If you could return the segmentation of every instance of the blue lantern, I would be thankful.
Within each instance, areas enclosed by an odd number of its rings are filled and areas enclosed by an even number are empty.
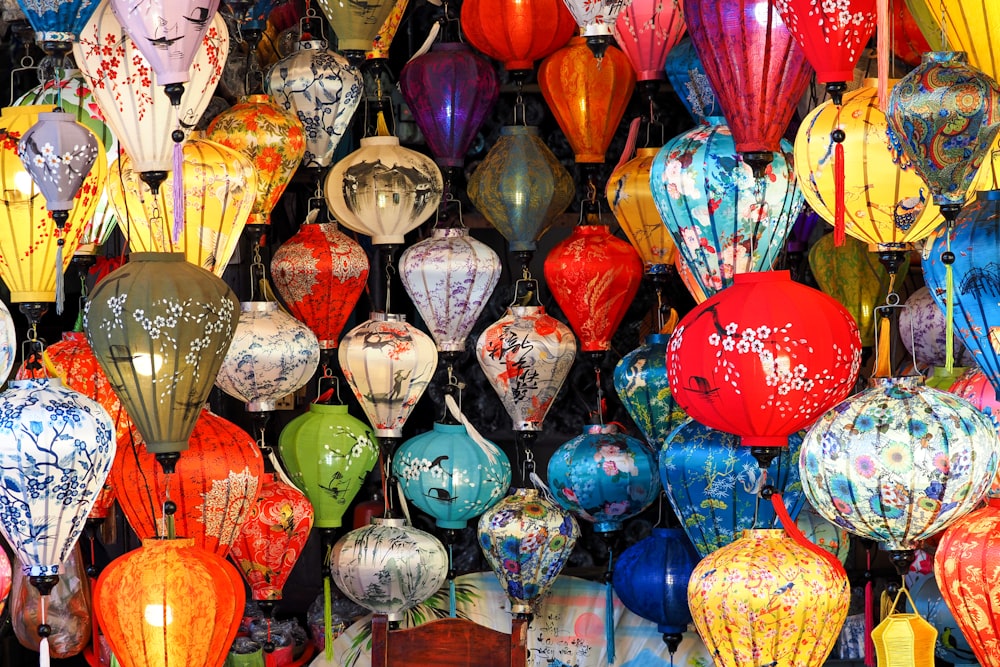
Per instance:
[[[684,106],[695,120],[702,123],[709,117],[722,117],[723,113],[716,96],[702,65],[691,38],[686,36],[669,52],[665,64],[666,76]]]
[[[742,447],[737,436],[709,428],[690,419],[668,436],[659,458],[659,471],[668,499],[692,543],[703,557],[738,538],[744,530],[755,528],[781,528],[770,502],[759,500],[758,491],[766,482],[780,491],[790,518],[796,519],[806,500],[799,477],[798,459],[803,434],[793,434],[789,439],[789,446],[771,463],[764,477],[750,447]]]
[[[283,0],[252,0],[244,11],[234,11],[238,29],[236,37],[240,41],[246,40],[251,49],[255,49],[267,27],[267,19],[273,8]],[[238,5],[243,4],[236,2],[227,2],[223,4]]]
[[[48,53],[67,53],[70,49],[70,43],[77,41],[78,36],[97,8],[100,0],[17,0],[35,33],[36,42]]]
[[[401,484],[404,495],[415,505],[435,518],[436,525],[445,529],[463,529],[468,520],[481,514],[506,495],[511,479],[511,468],[508,457],[493,443],[481,438],[477,444],[462,425],[435,423],[432,430],[408,440],[402,444],[393,459],[393,472]]]
[[[687,416],[674,399],[667,381],[665,358],[669,336],[665,334],[647,335],[643,345],[625,355],[616,365],[613,376],[615,389],[627,410],[655,453],[659,451],[671,431],[686,420]]]
[[[548,482],[557,501],[562,507],[584,519],[593,522],[595,531],[600,533],[619,530],[623,521],[641,512],[655,500],[661,488],[656,473],[656,456],[642,441],[618,432],[616,428],[590,424],[582,434],[566,442],[553,453],[548,465]]]

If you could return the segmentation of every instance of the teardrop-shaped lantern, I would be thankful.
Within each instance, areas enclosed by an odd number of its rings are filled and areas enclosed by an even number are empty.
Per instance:
[[[652,193],[650,175],[654,159],[659,152],[659,148],[638,148],[634,158],[616,167],[608,178],[606,196],[611,210],[634,249],[638,252],[644,263],[646,273],[656,274],[666,272],[675,261],[677,250],[675,243],[661,217]]]
[[[680,40],[686,29],[681,11],[679,0],[630,0],[617,16],[613,29],[615,40],[628,59],[644,92],[651,94],[656,90],[656,82],[665,78],[664,66],[668,54]]]
[[[372,48],[372,43],[382,25],[396,4],[396,0],[374,0],[363,5],[339,2],[332,0],[318,0],[318,4],[336,33],[338,48],[342,51],[357,51],[364,52]]]
[[[616,392],[635,423],[642,432],[648,445],[656,452],[660,451],[670,433],[686,420],[687,416],[674,399],[668,383],[665,362],[669,334],[652,334],[646,336],[644,344],[624,356],[615,367],[613,379]]]
[[[70,50],[70,44],[76,41],[82,29],[99,5],[99,0],[17,0],[23,11],[23,17],[27,19],[35,33],[35,40],[44,51],[51,54],[61,56]]]
[[[528,72],[534,69],[534,61],[544,58],[567,43],[576,31],[576,23],[563,0],[467,0],[461,4],[461,23],[464,36],[475,48],[489,57],[501,62],[512,77],[526,77]]]
[[[499,256],[486,244],[473,238],[466,228],[435,228],[430,238],[417,242],[402,253],[399,262],[400,279],[442,353],[457,353],[465,350],[465,342],[500,278],[502,268]]]
[[[947,329],[944,309],[939,306],[928,286],[924,285],[911,293],[899,314],[899,333],[905,349],[912,355],[921,371],[926,371],[932,368],[943,367],[947,364],[948,356],[946,341]],[[951,360],[958,366],[967,366],[976,364],[976,355],[970,354],[959,336],[958,328],[953,333]],[[944,390],[948,387],[936,387]]]
[[[723,117],[722,108],[702,65],[697,51],[690,37],[685,37],[668,54],[665,65],[665,75],[683,104],[696,122],[705,122],[706,118]]]
[[[39,113],[37,121],[22,136],[18,144],[18,154],[26,170],[45,199],[47,209],[53,212],[57,225],[62,226],[67,222],[70,210],[74,207],[76,197],[95,163],[104,153],[95,134],[62,110]]]

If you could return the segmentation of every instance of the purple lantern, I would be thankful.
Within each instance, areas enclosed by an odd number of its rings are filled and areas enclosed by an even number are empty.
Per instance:
[[[430,52],[412,59],[403,69],[400,76],[400,87],[404,98],[438,165],[444,168],[461,168],[464,164],[464,157],[473,139],[498,98],[499,86],[495,70],[487,60],[476,53],[466,44],[454,42],[435,43]]]
[[[59,111],[38,113],[38,120],[19,140],[18,153],[25,168],[46,200],[47,207],[60,227],[65,223],[74,205],[74,199],[97,159],[99,146],[97,138],[92,132],[76,121],[70,113]]]

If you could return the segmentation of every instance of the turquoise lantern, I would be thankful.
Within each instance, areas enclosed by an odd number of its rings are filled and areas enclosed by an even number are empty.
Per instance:
[[[702,65],[693,41],[689,37],[685,37],[669,52],[665,64],[665,75],[683,104],[696,122],[703,123],[710,117],[722,117],[723,114],[717,98]]]
[[[647,336],[643,345],[625,355],[616,365],[613,377],[615,389],[628,412],[654,452],[659,451],[671,431],[685,421],[687,416],[674,399],[667,380],[665,360],[669,334],[652,334]]]
[[[393,457],[392,470],[401,485],[403,493],[414,505],[434,517],[437,527],[456,531],[465,528],[468,520],[478,516],[506,495],[511,479],[511,466],[508,458],[495,444],[482,438],[473,439],[462,424],[434,423],[432,430],[405,441]]]
[[[656,472],[656,456],[642,441],[617,431],[616,426],[588,425],[582,434],[566,442],[553,453],[547,468],[548,481],[557,502],[564,508],[578,516],[593,523],[595,532],[603,533],[620,530],[622,522],[642,512],[657,498],[661,488]]]

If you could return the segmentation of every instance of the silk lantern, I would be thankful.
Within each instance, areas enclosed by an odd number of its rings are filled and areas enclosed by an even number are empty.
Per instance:
[[[739,665],[781,663],[805,667],[820,667],[830,654],[846,617],[850,601],[850,584],[843,568],[787,536],[783,530],[748,530],[736,541],[707,556],[695,566],[688,585],[688,602],[695,625],[718,667],[735,667]]]
[[[486,559],[511,602],[511,612],[515,614],[531,614],[538,601],[545,596],[554,581],[564,567],[580,535],[580,530],[576,520],[557,505],[539,494],[537,489],[518,488],[484,513],[480,518],[477,531],[479,544]]]
[[[4,611],[12,584],[12,577],[13,573],[11,567],[10,561],[5,550],[0,550],[0,614]]]
[[[796,520],[796,526],[809,541],[836,557],[841,563],[846,565],[851,549],[850,533],[843,528],[836,526],[824,518],[809,504],[805,503]]]
[[[907,298],[899,315],[899,331],[904,347],[912,356],[919,368],[926,370],[930,368],[938,370],[949,362],[946,342],[947,328],[943,309],[939,307],[928,286],[924,285],[911,293]],[[960,366],[966,366],[975,364],[975,355],[969,354],[955,331],[951,349],[951,360]]]
[[[331,570],[335,582],[342,592],[358,604],[376,613],[386,614],[390,621],[402,620],[402,612],[424,601],[436,592],[444,582],[448,567],[448,556],[444,546],[433,535],[409,526],[400,518],[375,518],[370,525],[351,531],[335,544],[331,553]]]
[[[169,532],[161,507],[164,500],[169,500],[177,506],[173,518],[175,534],[194,540],[195,545],[224,558],[238,537],[243,523],[254,508],[264,479],[263,457],[253,438],[237,425],[204,407],[195,423],[185,454],[177,462],[173,473],[166,475],[142,442],[119,443],[119,453],[110,476],[118,493],[118,502],[133,531],[143,540],[166,537]]]
[[[645,337],[644,344],[624,355],[614,368],[613,382],[616,392],[626,409],[654,452],[658,452],[673,429],[686,420],[687,416],[675,401],[667,380],[665,361],[669,334],[650,334]]]
[[[915,611],[925,618],[937,631],[937,640],[934,647],[935,654],[958,666],[970,667],[970,661],[975,660],[975,655],[959,624],[945,602],[933,574],[929,573],[919,577],[914,585],[908,587]]]
[[[1000,428],[1000,403],[997,399],[996,393],[987,376],[979,368],[970,368],[952,384],[948,391],[967,401],[988,417]]]
[[[768,0],[722,0],[718,2],[705,2],[701,0],[683,0],[682,8],[689,34],[699,54],[703,66],[733,134],[736,150],[759,178],[775,153],[781,151],[781,139],[788,126],[797,103],[808,85],[812,70],[803,51]]]
[[[133,253],[128,263],[106,276],[93,291],[85,315],[85,328],[88,340],[113,389],[120,398],[150,452],[167,455],[185,450],[195,422],[217,376],[238,321],[238,303],[231,289],[213,274],[186,262],[183,255],[176,253]]]
[[[970,63],[995,80],[1000,75],[1000,68],[989,36],[1000,24],[1000,13],[992,3],[979,1],[971,2],[962,2],[958,0],[906,0],[905,4],[926,41],[932,45],[923,51],[938,51],[951,49],[967,53]]]
[[[359,244],[340,231],[336,223],[313,223],[307,220],[294,235],[274,252],[271,262],[272,283],[293,315],[308,326],[318,338],[321,351],[336,348],[341,333],[364,289],[369,271],[369,262],[366,254]]]
[[[5,304],[0,303],[0,382],[5,382],[10,375],[14,365],[17,352],[17,335],[14,322],[10,312]]]
[[[64,228],[77,195],[99,156],[103,156],[103,151],[95,134],[62,110],[39,113],[37,120],[22,136],[18,144],[18,154],[25,168],[46,201],[46,205],[60,230]]]
[[[436,343],[440,353],[452,358],[465,349],[465,341],[486,305],[499,280],[502,268],[499,256],[486,244],[472,237],[466,227],[456,228],[435,228],[430,237],[408,247],[401,255],[398,266],[401,281]]]
[[[909,9],[909,2],[892,4],[890,8],[891,29],[890,29],[892,54],[912,68],[920,64],[922,53],[933,50],[923,34],[919,24]],[[939,30],[934,29],[935,36],[939,39],[941,34]]]
[[[857,326],[847,311],[829,295],[791,281],[787,271],[737,275],[733,285],[702,303],[684,317],[673,333],[667,352],[668,381],[680,406],[693,418],[708,426],[739,435],[743,445],[770,451],[787,446],[789,435],[808,425],[848,395],[855,383],[860,366],[861,349]]]
[[[35,40],[43,50],[51,55],[62,56],[71,50],[71,43],[76,41],[83,27],[97,8],[100,0],[17,0],[35,34]]]
[[[723,112],[710,82],[701,63],[693,42],[689,37],[685,37],[669,52],[664,66],[666,77],[677,94],[684,106],[696,122],[705,122],[706,118],[723,117]]]
[[[347,52],[363,52],[371,49],[373,40],[396,3],[394,0],[375,0],[363,6],[338,2],[331,0],[318,0],[319,6],[337,35],[338,49]]]
[[[534,61],[544,58],[567,43],[576,31],[575,21],[563,0],[468,0],[462,3],[460,17],[462,30],[469,43],[485,55],[501,62],[513,79],[524,79],[534,67]]]
[[[196,546],[192,539],[145,540],[139,548],[129,551],[112,561],[99,576],[93,592],[97,620],[116,658],[123,667],[145,667],[175,665],[221,665],[238,630],[245,603],[245,594],[238,576],[231,565],[220,557]]]
[[[596,59],[600,60],[606,55],[608,46],[612,43],[612,29],[619,14],[630,2],[626,0],[563,0],[580,29],[580,33]]]
[[[537,78],[545,101],[573,149],[576,162],[584,164],[603,163],[610,142],[621,121],[635,85],[635,76],[624,54],[617,47],[609,46],[601,59],[595,58],[588,48],[585,37],[573,37],[569,43],[544,59],[539,67]]]
[[[617,166],[608,178],[606,196],[611,210],[631,244],[643,260],[647,274],[659,274],[667,271],[669,265],[673,265],[677,252],[677,248],[657,209],[650,184],[650,175],[654,159],[659,152],[659,148],[638,148],[634,158]]]
[[[664,67],[667,55],[681,39],[686,28],[684,23],[679,0],[631,0],[619,13],[613,25],[613,34],[618,45],[627,57],[635,72],[640,86],[648,97],[654,95],[657,85],[655,81],[665,79]]]
[[[395,4],[373,40],[370,50],[365,51],[365,60],[373,60],[388,59],[388,51],[401,23],[404,14],[408,6],[408,0],[398,0]]]
[[[228,6],[238,28],[238,36],[241,40],[245,40],[251,50],[257,49],[264,31],[268,28],[268,18],[276,7],[280,7],[280,0],[222,0],[221,5],[224,8]]]
[[[792,169],[791,147],[785,142],[766,168],[767,178],[752,178],[751,168],[740,157],[730,129],[717,118],[709,118],[707,126],[699,126],[667,142],[654,159],[650,173],[650,185],[657,208],[678,249],[704,293],[709,296],[730,285],[737,274],[771,269],[802,206],[802,196]]]

